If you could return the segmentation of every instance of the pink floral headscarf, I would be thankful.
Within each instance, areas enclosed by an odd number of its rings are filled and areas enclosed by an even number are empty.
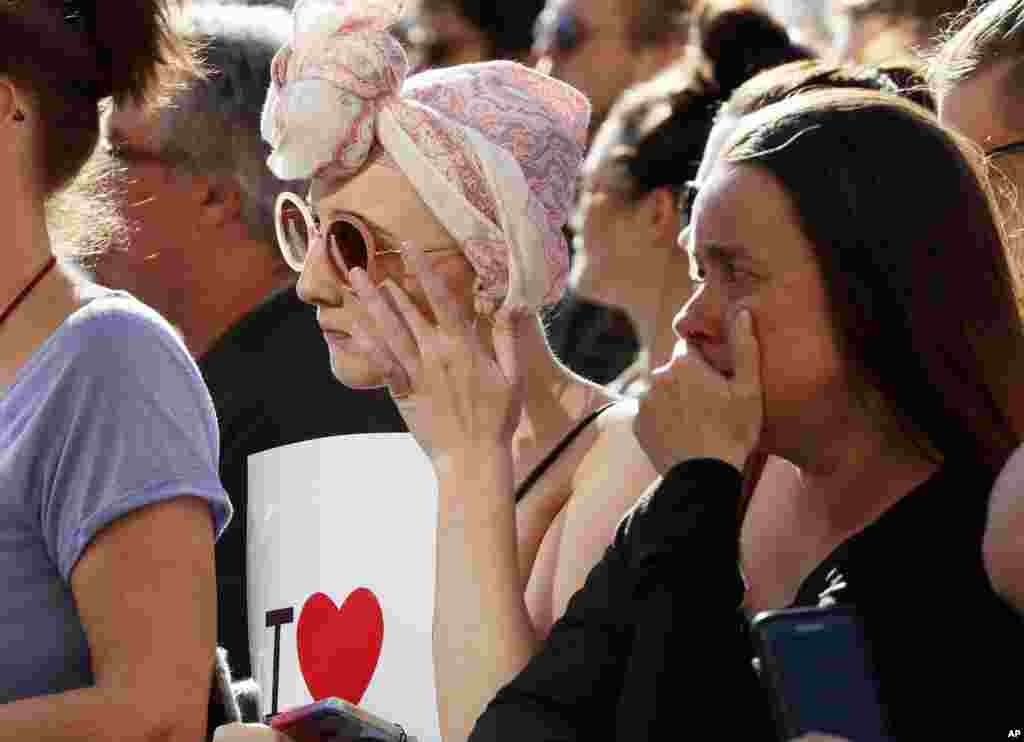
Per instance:
[[[400,19],[402,0],[301,0],[295,5],[293,42],[279,51],[272,66],[272,81],[263,113],[262,134],[274,149],[267,164],[282,179],[305,179],[328,170],[351,176],[365,166],[376,146],[380,146],[412,183],[418,194],[457,241],[476,272],[476,310],[490,314],[500,307],[535,310],[560,298],[568,272],[568,251],[561,231],[572,205],[591,109],[585,97],[570,86],[513,62],[498,62],[452,67],[416,75],[406,81],[408,63],[399,42],[387,31]]]

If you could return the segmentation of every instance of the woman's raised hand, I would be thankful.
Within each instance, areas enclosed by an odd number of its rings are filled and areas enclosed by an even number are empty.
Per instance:
[[[498,312],[490,326],[495,354],[491,354],[478,333],[477,319],[451,294],[442,278],[434,272],[424,255],[413,246],[406,245],[408,260],[425,293],[438,324],[431,324],[396,283],[389,279],[379,286],[372,285],[364,270],[352,269],[350,279],[375,327],[373,333],[396,364],[390,380],[407,378],[408,389],[401,389],[429,408],[420,418],[430,431],[421,431],[430,444],[430,454],[435,464],[458,452],[477,446],[508,447],[522,413],[523,379],[518,345],[524,328],[525,312]]]
[[[641,402],[634,424],[635,435],[655,468],[662,476],[675,465],[687,459],[708,457],[723,460],[742,470],[747,458],[758,442],[763,418],[763,398],[760,374],[759,349],[749,310],[740,310],[733,319],[730,330],[733,353],[733,371],[731,379],[717,371],[697,351],[679,352],[680,345],[669,363],[653,372],[650,391]]]

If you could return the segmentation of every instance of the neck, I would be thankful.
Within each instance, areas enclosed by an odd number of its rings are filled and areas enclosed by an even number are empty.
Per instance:
[[[260,304],[274,291],[294,282],[294,275],[281,273],[274,257],[262,243],[253,242],[247,245],[231,246],[220,256],[227,259],[199,272],[199,285],[190,288],[184,295],[181,315],[170,320],[179,326],[190,353],[197,358],[204,356],[232,326]],[[231,277],[230,283],[225,280],[226,275]]]
[[[21,302],[0,328],[0,388],[12,384],[18,370],[31,355],[77,306],[76,294],[72,280],[58,268],[50,271]],[[45,206],[42,201],[18,196],[21,194],[7,193],[7,202],[9,206],[3,216],[9,234],[3,259],[5,267],[0,273],[0,306],[6,307],[32,280],[46,264],[51,255],[50,239],[47,231]]]
[[[3,215],[8,232],[4,257],[5,269],[0,274],[0,306],[5,305],[14,298],[17,294],[43,266],[50,256],[51,252],[49,235],[47,230],[45,208],[43,204],[30,199],[11,199],[9,207]]]
[[[652,295],[661,297],[665,291],[652,292],[640,297],[638,301],[625,308],[636,333],[641,348],[653,354],[657,346],[664,341],[659,337],[664,334],[659,324],[661,317],[661,309],[660,302],[651,300]],[[668,326],[669,332],[672,326]]]
[[[643,292],[628,306],[627,311],[635,328],[642,348],[648,351],[649,363],[652,368],[663,365],[670,360],[678,338],[673,327],[675,316],[690,297],[692,292],[688,271],[688,259],[683,252],[674,247],[666,248],[666,260],[656,262],[657,272],[647,283],[637,282],[638,286],[649,285],[657,288]]]
[[[816,530],[832,540],[841,539],[862,529],[933,474],[938,466],[928,460],[905,437],[894,434],[887,435],[866,425],[862,430],[853,430],[818,447],[812,463],[800,464],[791,459],[799,483],[795,490],[798,512],[805,514]]]
[[[513,437],[512,450],[518,482],[527,475],[536,465],[572,428],[584,416],[605,402],[613,399],[603,388],[576,375],[559,363],[548,348],[543,328],[538,321],[529,320],[521,346],[525,392],[524,407],[520,423]]]
[[[675,346],[680,339],[674,328],[675,317],[690,295],[688,283],[685,287],[685,292],[681,292],[677,287],[668,287],[662,293],[662,301],[657,316],[656,332],[650,346],[650,364],[655,368],[663,365],[671,360]]]

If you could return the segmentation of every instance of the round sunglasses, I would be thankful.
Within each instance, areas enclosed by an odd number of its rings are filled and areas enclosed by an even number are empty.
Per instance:
[[[284,192],[277,197],[275,209],[275,225],[279,248],[287,264],[295,271],[301,273],[315,240],[323,238],[326,242],[326,252],[334,269],[342,280],[348,282],[348,272],[354,268],[360,268],[366,272],[371,281],[376,282],[375,270],[376,258],[385,255],[404,256],[404,251],[397,249],[381,249],[377,243],[387,244],[382,238],[376,237],[370,226],[356,215],[347,213],[338,214],[324,225],[315,217],[304,199],[294,193]],[[456,245],[432,248],[420,248],[420,252],[427,253],[456,250]]]
[[[1006,154],[1012,154],[1024,152],[1024,141],[1016,141],[992,149],[985,152],[986,156],[990,158]]]

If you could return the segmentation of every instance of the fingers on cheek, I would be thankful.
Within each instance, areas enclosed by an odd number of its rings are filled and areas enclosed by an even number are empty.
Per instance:
[[[361,323],[353,323],[352,331],[352,336],[359,348],[377,365],[388,374],[394,365],[389,353],[377,342]]]

